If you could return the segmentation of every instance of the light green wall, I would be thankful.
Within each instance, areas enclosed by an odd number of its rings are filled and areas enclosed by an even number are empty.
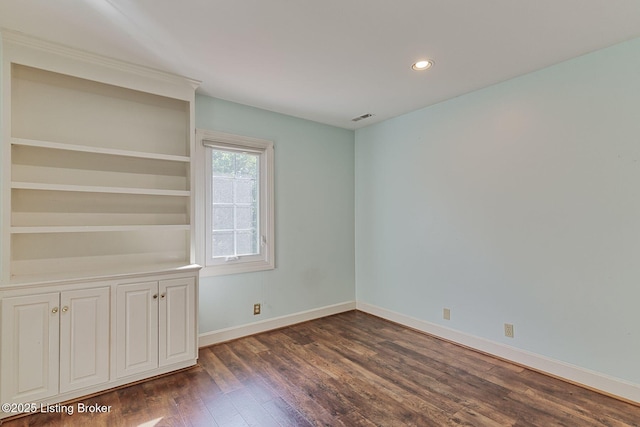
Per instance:
[[[640,384],[640,142],[640,38],[356,131],[356,300],[421,319]],[[504,322],[515,324],[515,340],[503,337]],[[442,320],[442,308],[451,308],[451,321]]]
[[[196,96],[196,127],[275,141],[275,191],[276,269],[272,271],[203,278],[200,283],[200,333],[208,332],[331,305],[355,300],[354,251],[354,132],[205,96]],[[252,316],[253,303],[263,303],[261,316]]]

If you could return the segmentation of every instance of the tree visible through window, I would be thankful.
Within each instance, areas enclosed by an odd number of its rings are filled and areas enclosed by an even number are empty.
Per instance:
[[[212,243],[213,257],[235,257],[245,255],[254,255],[259,253],[259,240],[260,233],[258,221],[259,197],[258,189],[259,169],[259,156],[255,154],[227,151],[216,149],[212,149],[212,211]]]

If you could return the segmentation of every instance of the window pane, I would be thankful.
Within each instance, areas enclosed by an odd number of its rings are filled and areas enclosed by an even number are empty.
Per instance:
[[[214,149],[212,156],[212,217],[212,247],[213,257],[222,257],[260,254],[260,249],[258,238],[258,208],[259,168],[260,154],[244,153]]]
[[[256,199],[256,193],[255,189],[256,185],[256,180],[235,180],[235,203],[254,203]]]
[[[256,229],[256,209],[252,206],[247,207],[236,207],[236,229]]]
[[[235,157],[234,153],[224,151],[216,150],[212,150],[212,176],[227,176],[231,177],[234,176],[235,170]]]
[[[249,178],[256,179],[258,175],[258,155],[243,153],[236,153],[236,177],[241,178]]]
[[[221,178],[217,177],[213,179],[213,203],[234,203],[233,194],[234,178]]]
[[[234,230],[233,206],[218,206],[214,205],[213,210],[213,230]]]
[[[213,231],[213,246],[212,244],[213,251],[213,256],[215,257],[234,256],[234,233],[231,231],[226,231],[222,232],[218,231]]]
[[[257,237],[255,231],[240,231],[236,233],[237,245],[237,255],[249,255],[258,253],[257,248]]]

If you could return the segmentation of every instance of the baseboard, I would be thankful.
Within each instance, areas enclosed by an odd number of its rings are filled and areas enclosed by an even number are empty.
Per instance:
[[[432,323],[362,302],[357,302],[356,309],[425,333],[444,339],[481,352],[489,354],[555,377],[635,404],[640,406],[640,385],[617,378],[513,347],[461,332]]]
[[[287,315],[256,322],[248,324],[205,333],[199,335],[199,347],[204,347],[259,333],[284,327],[299,323],[324,317],[356,309],[356,301],[350,301]]]

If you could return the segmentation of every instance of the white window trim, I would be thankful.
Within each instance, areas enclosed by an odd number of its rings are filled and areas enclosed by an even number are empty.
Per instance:
[[[197,183],[195,194],[196,248],[196,261],[204,268],[199,272],[201,276],[213,276],[275,269],[275,256],[274,185],[274,146],[272,141],[201,129],[197,129],[195,151]],[[208,203],[210,191],[210,171],[206,161],[209,156],[208,149],[210,147],[235,150],[243,150],[261,153],[259,210],[260,214],[259,225],[261,237],[261,255],[241,257],[236,260],[232,260],[212,266],[207,253],[207,240],[211,240],[211,232],[208,226],[211,210]]]

